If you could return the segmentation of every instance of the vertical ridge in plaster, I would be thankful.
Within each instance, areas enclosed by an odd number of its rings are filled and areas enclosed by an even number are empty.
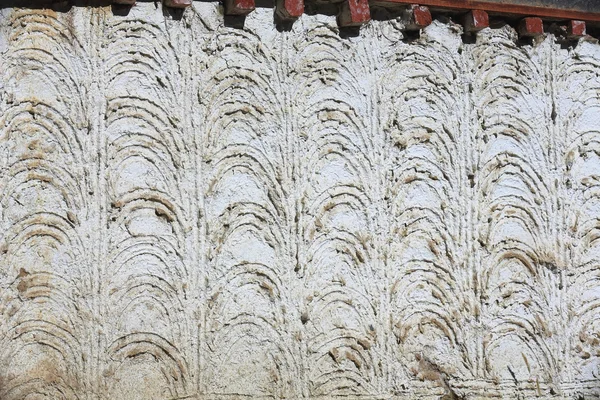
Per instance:
[[[461,139],[462,92],[460,78],[463,74],[459,52],[462,45],[457,30],[437,23],[427,29],[420,40],[407,46],[403,44],[390,50],[380,84],[384,90],[383,108],[386,114],[383,122],[388,141],[390,174],[387,194],[391,222],[388,233],[389,249],[387,269],[389,276],[389,300],[391,304],[391,331],[396,339],[392,356],[403,370],[403,375],[397,374],[396,386],[408,388],[421,394],[432,391],[453,396],[455,380],[474,378],[475,349],[468,344],[473,340],[468,335],[469,322],[475,313],[464,248],[465,227],[464,219],[469,196],[465,154]]]
[[[0,398],[10,400],[41,394],[56,398],[79,398],[89,385],[86,342],[89,337],[87,319],[91,314],[88,294],[91,289],[90,264],[86,250],[87,190],[86,163],[88,118],[85,97],[84,77],[88,70],[86,54],[74,31],[73,20],[63,15],[27,10],[16,10],[8,16],[11,30],[1,76],[5,89],[5,103],[0,122],[1,127],[0,144],[4,155],[0,179],[2,236],[0,240],[2,273],[3,322],[0,326]]]
[[[600,287],[600,244],[597,239],[600,226],[599,158],[600,150],[598,116],[600,112],[600,101],[598,97],[600,90],[600,64],[598,60],[598,52],[591,43],[582,42],[578,48],[570,52],[569,57],[559,69],[557,119],[564,146],[561,160],[563,164],[563,183],[566,195],[564,199],[565,205],[568,241],[566,245],[568,265],[567,276],[567,328],[564,339],[570,381],[579,385],[569,385],[566,392],[574,396],[597,396],[598,372],[600,365],[600,355],[598,351],[600,340],[600,306],[598,294]]]
[[[539,68],[522,48],[515,46],[514,32],[508,28],[495,31],[487,31],[474,49],[474,101],[480,125],[479,137],[476,145],[480,150],[477,163],[478,239],[482,253],[480,274],[482,319],[485,333],[483,340],[485,371],[486,378],[508,390],[525,390],[530,396],[541,395],[548,390],[545,382],[555,391],[558,372],[556,354],[556,326],[552,317],[555,313],[556,302],[552,301],[559,287],[557,269],[561,267],[551,250],[549,227],[554,217],[549,200],[553,194],[548,146],[549,133],[543,83],[545,78]]]
[[[372,66],[364,64],[367,57],[356,57],[357,47],[344,41],[328,26],[316,22],[293,44],[297,52],[290,60],[294,82],[294,114],[297,119],[297,131],[302,143],[300,207],[302,211],[300,264],[304,295],[300,305],[306,345],[307,379],[309,383],[309,397],[343,395],[351,396],[379,394],[383,355],[381,351],[382,326],[379,320],[378,283],[380,279],[374,247],[376,224],[373,191],[376,184],[373,139],[366,112],[370,88],[357,78],[370,72]]]
[[[185,396],[193,389],[188,358],[192,351],[190,336],[190,322],[185,313],[189,291],[190,266],[186,264],[186,254],[191,251],[187,242],[190,225],[189,198],[182,189],[183,174],[188,164],[187,138],[182,135],[182,113],[178,112],[182,94],[178,57],[160,23],[132,19],[107,21],[104,32],[104,80],[106,101],[104,141],[107,166],[104,175],[108,217],[106,229],[107,253],[102,286],[105,357],[103,363],[104,392],[107,398],[161,398]]]
[[[223,29],[216,32],[210,44],[212,55],[206,59],[207,69],[198,95],[205,111],[203,143],[204,149],[202,168],[205,172],[204,184],[207,245],[207,273],[206,348],[208,352],[206,370],[207,392],[213,394],[236,394],[249,396],[296,397],[298,392],[296,339],[288,334],[292,312],[287,277],[292,266],[290,254],[294,242],[289,233],[290,215],[290,178],[285,168],[286,155],[284,146],[281,78],[269,48],[253,32]]]

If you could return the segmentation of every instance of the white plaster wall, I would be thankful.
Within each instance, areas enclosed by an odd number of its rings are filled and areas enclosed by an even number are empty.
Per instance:
[[[303,16],[288,33],[275,30],[272,9],[259,9],[248,17],[244,30],[224,27],[218,4],[197,2],[175,21],[152,3],[140,3],[126,16],[114,16],[110,8],[75,8],[66,14],[42,10],[0,10],[0,399],[120,399],[363,398],[367,399],[599,398],[600,382],[600,45],[582,40],[575,48],[561,49],[551,36],[533,46],[517,46],[512,27],[481,31],[475,44],[462,44],[459,25],[434,22],[415,43],[403,42],[400,22],[370,22],[356,38],[340,38],[333,17]]]

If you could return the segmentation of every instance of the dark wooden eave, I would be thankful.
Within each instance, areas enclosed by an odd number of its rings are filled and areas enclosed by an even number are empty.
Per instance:
[[[383,2],[391,4],[408,4],[417,3],[424,6],[463,10],[484,10],[490,13],[498,14],[536,16],[559,20],[565,20],[569,19],[589,21],[600,21],[600,0],[420,0],[416,1],[412,0],[384,0]]]
[[[275,19],[279,22],[291,23],[303,14],[306,6],[310,7],[311,13],[325,12],[330,15],[337,12],[339,27],[358,27],[370,21],[372,10],[386,9],[386,12],[401,13],[407,31],[419,31],[432,22],[432,14],[437,15],[447,13],[456,21],[462,21],[466,34],[473,35],[490,25],[490,16],[497,22],[498,18],[516,27],[521,38],[532,38],[544,35],[544,25],[552,24],[552,33],[569,40],[577,40],[584,37],[600,36],[600,0],[0,0],[0,8],[9,7],[22,7],[49,6],[55,9],[62,7],[79,6],[98,6],[112,4],[122,7],[132,7],[138,2],[157,2],[168,8],[183,8],[191,6],[194,1],[219,1],[223,3],[225,16],[243,17],[254,10],[259,2],[264,6],[265,1],[273,4],[276,8]]]

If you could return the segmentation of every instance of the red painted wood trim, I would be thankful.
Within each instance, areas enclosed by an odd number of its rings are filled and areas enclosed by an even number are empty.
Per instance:
[[[339,26],[346,27],[359,26],[369,21],[370,19],[370,12],[368,0],[347,0],[342,6],[337,19]]]
[[[255,0],[225,0],[225,15],[246,15],[255,9]]]
[[[517,31],[521,37],[533,37],[542,36],[544,33],[543,21],[537,17],[527,17],[520,21]]]
[[[574,39],[582,37],[586,35],[586,23],[583,21],[572,20],[568,22],[567,29],[567,33],[570,38],[574,38]]]
[[[192,4],[192,0],[164,0],[164,4],[169,7],[178,8],[184,8],[189,6]]]
[[[472,33],[477,32],[485,28],[489,27],[489,18],[488,13],[482,10],[472,10],[465,15],[464,21],[465,31]]]
[[[506,4],[492,3],[482,0],[387,0],[377,1],[377,3],[400,4],[412,4],[417,3],[421,5],[451,9],[472,10],[484,10],[488,12],[494,13],[514,15],[525,15],[554,18],[557,19],[570,19],[577,20],[596,21],[600,22],[600,13],[593,13],[554,8]]]
[[[304,12],[304,0],[276,0],[276,10],[278,15],[281,19],[289,21],[294,20],[300,17]]]

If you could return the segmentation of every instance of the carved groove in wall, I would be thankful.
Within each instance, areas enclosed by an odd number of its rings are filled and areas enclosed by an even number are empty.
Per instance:
[[[535,46],[518,46],[511,27],[482,31],[474,44],[463,44],[459,26],[435,22],[414,42],[402,41],[402,26],[395,21],[371,22],[357,37],[341,39],[332,17],[303,16],[289,32],[278,32],[272,24],[272,10],[260,9],[248,17],[245,30],[224,27],[216,4],[194,3],[180,21],[168,19],[150,3],[141,3],[126,16],[114,16],[108,8],[75,8],[67,14],[44,10],[0,9],[0,399],[49,398],[53,399],[402,398],[592,398],[600,393],[600,46],[584,39],[573,49],[562,49],[550,37]]]

